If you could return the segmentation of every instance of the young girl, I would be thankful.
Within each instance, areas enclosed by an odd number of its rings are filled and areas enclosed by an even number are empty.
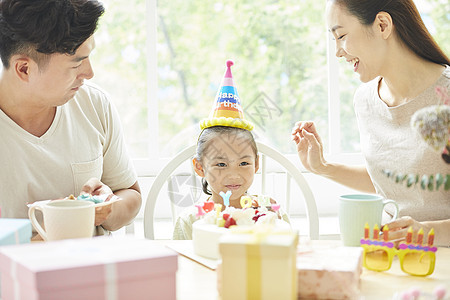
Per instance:
[[[253,124],[245,119],[238,94],[234,84],[230,68],[234,63],[230,60],[226,62],[227,68],[221,86],[218,91],[212,111],[209,117],[201,121],[200,126],[202,130],[197,143],[197,153],[193,160],[193,165],[196,173],[203,178],[203,190],[205,194],[210,195],[209,200],[222,205],[222,210],[228,205],[235,208],[241,208],[240,200],[242,196],[247,196],[247,191],[252,183],[259,166],[257,147],[252,134]],[[174,229],[173,239],[192,239],[192,225],[197,219],[198,209],[194,206],[180,214]],[[231,193],[228,203],[224,203],[221,193]],[[254,206],[258,206],[256,197],[248,195],[252,198]],[[287,215],[279,212],[285,221],[289,222]],[[271,203],[276,203],[271,198]]]
[[[202,177],[203,189],[204,193],[209,195],[208,200],[221,204],[223,209],[225,206],[219,192],[224,192],[231,191],[231,195],[229,201],[229,205],[236,208],[241,208],[240,200],[242,196],[247,195],[252,198],[254,207],[258,205],[256,196],[247,194],[259,166],[257,147],[251,132],[247,130],[239,128],[223,126],[215,126],[204,129],[199,137],[197,147],[197,152],[193,160],[194,169],[197,174]],[[197,207],[192,207],[181,213],[177,220],[174,230],[173,239],[192,239],[192,224],[199,218],[196,217]],[[284,221],[289,222],[287,214],[279,211],[281,217]],[[270,202],[275,203],[272,198]]]

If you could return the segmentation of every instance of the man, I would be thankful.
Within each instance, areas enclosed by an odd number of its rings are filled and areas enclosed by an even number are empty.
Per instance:
[[[115,195],[123,199],[96,210],[96,225],[108,230],[116,230],[131,222],[141,207],[141,197],[136,175],[127,153],[117,112],[100,89],[83,81],[94,76],[89,57],[95,46],[93,35],[104,9],[101,3],[95,0],[1,0],[0,5],[0,54],[3,66],[0,78],[0,202],[3,217],[27,218],[27,204],[39,200],[60,198],[73,194],[87,193],[95,195],[108,195],[108,199]]]

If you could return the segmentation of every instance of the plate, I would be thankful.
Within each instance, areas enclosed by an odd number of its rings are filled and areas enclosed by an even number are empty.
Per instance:
[[[124,199],[114,195],[111,199],[111,200],[108,201],[95,204],[95,207],[99,207],[108,205],[118,201],[120,201]],[[84,200],[80,200],[78,201],[82,201]]]
[[[108,205],[118,201],[120,201],[124,198],[117,197],[119,196],[114,195],[111,200],[104,202],[98,203],[93,206],[98,207],[100,207]],[[28,207],[35,206],[42,206],[53,200],[44,200],[40,201],[36,201],[30,204],[27,204]],[[88,200],[80,200],[72,199],[75,201],[90,201]],[[102,198],[107,198],[107,195],[106,195]],[[56,200],[64,200],[62,199],[53,199]],[[66,198],[63,199],[67,199],[67,196]]]

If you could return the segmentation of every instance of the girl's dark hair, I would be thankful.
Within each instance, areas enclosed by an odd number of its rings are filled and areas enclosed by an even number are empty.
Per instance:
[[[214,138],[221,135],[228,135],[232,134],[235,139],[244,140],[248,140],[256,158],[258,154],[256,143],[252,134],[250,131],[243,129],[234,127],[220,126],[212,126],[214,127],[205,128],[200,134],[198,139],[195,158],[202,163],[204,158],[209,153],[214,153],[214,149],[210,149],[210,141]],[[202,177],[202,188],[204,193],[208,195],[212,195],[212,194],[208,187],[208,183],[206,179]],[[221,151],[218,148],[217,151]]]
[[[386,12],[391,15],[396,31],[402,42],[417,55],[429,61],[443,65],[450,65],[450,60],[437,44],[427,29],[413,1],[414,0],[330,0],[346,8],[350,13],[358,18],[363,25],[371,25],[375,20],[376,15],[380,12]]]
[[[11,57],[16,54],[25,54],[29,55],[33,58],[45,57],[49,54],[58,53],[73,55],[81,44],[89,38],[96,30],[99,18],[104,12],[104,8],[100,1],[94,0],[0,0],[0,54],[4,68],[9,68],[9,62]]]

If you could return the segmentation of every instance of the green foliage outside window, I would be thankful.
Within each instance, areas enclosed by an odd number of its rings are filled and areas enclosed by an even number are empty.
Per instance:
[[[325,1],[309,0],[296,1],[290,0],[275,1],[271,0],[252,1],[244,0],[215,1],[210,0],[161,0],[156,3],[158,8],[157,25],[158,34],[157,39],[159,135],[161,156],[171,156],[182,148],[195,142],[199,131],[198,121],[208,116],[225,70],[225,61],[232,58],[236,64],[231,69],[246,116],[256,124],[254,132],[258,139],[271,144],[284,153],[291,153],[295,151],[294,143],[290,141],[290,130],[297,120],[314,120],[327,148],[328,130],[328,75],[326,47],[327,35],[325,16]],[[96,37],[97,47],[92,59],[97,83],[109,92],[121,115],[127,142],[134,157],[146,157],[150,142],[148,119],[146,75],[147,61],[156,58],[147,56],[147,19],[146,0],[105,0],[106,14],[102,17]],[[352,105],[353,94],[360,81],[345,61],[340,67],[341,129],[341,148],[346,152],[359,152],[359,138]],[[450,48],[449,5],[448,0],[429,0],[433,8],[429,16],[436,29],[434,35],[447,54]]]

